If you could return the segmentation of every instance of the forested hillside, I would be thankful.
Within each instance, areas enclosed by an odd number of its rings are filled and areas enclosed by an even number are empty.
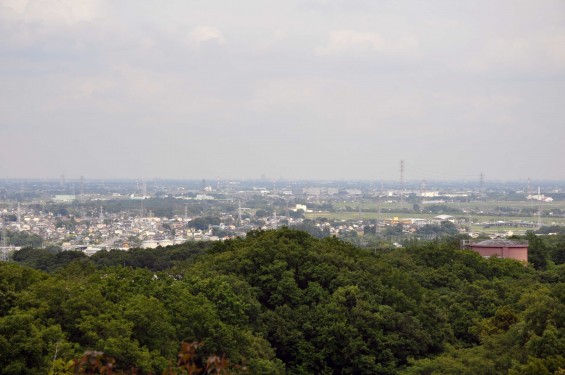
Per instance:
[[[213,354],[225,355],[231,363],[230,373],[273,374],[565,374],[565,265],[548,264],[544,271],[511,260],[485,259],[472,252],[457,250],[456,242],[413,243],[403,249],[378,252],[358,248],[334,238],[317,239],[301,231],[282,229],[276,231],[250,232],[246,238],[211,244],[188,244],[164,249],[127,252],[102,252],[90,258],[71,253],[47,254],[28,249],[14,256],[19,263],[0,263],[0,374],[68,373],[70,360],[81,357],[86,350],[98,350],[115,359],[119,370],[138,369],[139,373],[159,373],[175,364],[181,341],[204,343],[197,351],[202,360]]]

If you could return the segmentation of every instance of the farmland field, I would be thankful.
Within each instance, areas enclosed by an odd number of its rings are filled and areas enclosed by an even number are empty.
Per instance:
[[[543,210],[560,209],[565,210],[565,201],[544,202],[522,201],[477,201],[475,202],[448,202],[440,204],[448,207],[463,210],[492,210],[499,207],[504,208],[509,208],[517,210],[522,209],[536,209],[540,208]],[[356,209],[361,205],[361,210],[365,209],[374,210],[378,209],[379,203],[374,200],[370,201],[366,200],[359,202],[334,202],[333,205],[336,210],[345,209],[348,207]],[[384,201],[380,203],[381,209],[401,209],[400,202],[390,202]],[[407,202],[403,202],[402,208],[412,209],[413,203]],[[425,209],[430,204],[418,203],[421,209]]]
[[[483,223],[502,221],[508,222],[515,221],[521,221],[537,223],[537,215],[519,213],[525,208],[531,212],[540,209],[545,213],[541,218],[541,224],[546,225],[565,225],[565,218],[558,214],[560,210],[565,210],[565,201],[547,202],[515,201],[478,201],[476,202],[452,202],[440,203],[448,209],[456,209],[463,212],[444,212],[453,216],[457,219],[473,221],[472,229],[485,232],[506,230],[521,231],[525,228],[501,227],[484,228]],[[412,212],[413,204],[405,201],[402,206],[405,210],[401,211],[401,202],[380,202],[381,214],[378,213],[379,203],[373,200],[365,200],[360,202],[333,202],[334,212],[314,212],[305,214],[307,219],[326,218],[332,220],[374,220],[378,218],[382,220],[396,217],[401,218],[414,218],[431,219],[439,214],[438,212],[426,212],[427,204],[418,203],[420,212]],[[553,210],[557,210],[555,216],[546,215]],[[407,208],[411,212],[406,212]]]

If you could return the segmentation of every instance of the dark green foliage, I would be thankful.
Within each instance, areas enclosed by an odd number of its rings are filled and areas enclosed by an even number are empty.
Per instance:
[[[31,234],[27,232],[23,231],[6,231],[6,244],[15,246],[24,247],[32,247],[39,248],[43,243],[43,238],[35,234]],[[4,232],[0,231],[0,241],[3,241],[3,233]]]
[[[330,234],[329,229],[321,229],[314,224],[311,220],[303,220],[305,221],[299,224],[293,225],[293,229],[302,231],[306,232],[312,236],[317,238],[321,238],[328,237]]]
[[[38,269],[49,272],[52,272],[73,261],[81,260],[86,261],[87,259],[86,255],[82,252],[78,251],[67,251],[54,253],[46,249],[24,248],[14,253],[13,260],[19,263]]]
[[[188,224],[189,227],[192,228],[200,230],[208,230],[210,226],[217,225],[219,225],[221,222],[220,218],[216,217],[199,217],[190,221]]]
[[[454,236],[458,235],[459,231],[455,224],[448,221],[444,221],[439,224],[441,225],[433,224],[427,224],[423,226],[416,231],[416,235],[421,236],[441,237],[446,236]]]
[[[553,250],[560,248],[559,241],[541,239],[547,261],[544,272],[507,259],[484,259],[474,252],[458,250],[458,239],[444,239],[431,242],[411,242],[404,248],[374,254],[333,238],[318,239],[302,231],[285,228],[277,231],[253,231],[247,237],[213,244],[190,244],[147,250],[100,252],[88,259],[69,252],[53,253],[29,249],[16,253],[16,261],[53,273],[49,274],[9,263],[0,265],[0,373],[49,373],[55,351],[61,360],[80,358],[86,349],[100,351],[116,360],[117,369],[139,368],[141,373],[160,372],[174,362],[181,341],[202,342],[197,355],[225,354],[232,364],[248,367],[250,374],[467,374],[530,373],[551,374],[565,370],[565,266],[550,263]]]
[[[533,265],[534,268],[541,270],[545,270],[547,267],[549,255],[549,252],[544,241],[532,232],[528,232],[526,238],[529,244],[528,255],[528,262]]]
[[[13,260],[24,265],[49,272],[53,272],[63,267],[72,262],[78,261],[91,264],[96,267],[101,268],[117,266],[149,269],[153,271],[161,271],[170,268],[179,263],[191,261],[199,255],[205,252],[212,244],[208,242],[188,242],[184,244],[176,246],[170,246],[165,248],[159,247],[155,249],[133,249],[129,251],[115,250],[108,251],[104,250],[97,252],[89,258],[81,252],[77,251],[67,251],[53,252],[49,249],[43,249],[25,248],[13,253]]]
[[[540,234],[544,234],[546,235],[552,233],[565,235],[565,227],[563,226],[557,225],[554,225],[550,226],[543,226],[538,230],[534,233]]]

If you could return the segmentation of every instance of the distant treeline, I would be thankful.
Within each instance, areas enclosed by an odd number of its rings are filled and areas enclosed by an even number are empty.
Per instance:
[[[78,262],[100,268],[119,266],[123,267],[144,268],[153,271],[162,271],[172,267],[180,263],[192,260],[196,256],[203,253],[212,246],[212,243],[207,241],[197,242],[193,241],[181,245],[165,247],[159,247],[155,249],[133,249],[128,251],[118,250],[102,250],[89,257],[85,255],[82,251],[67,251],[53,252],[45,249],[25,248],[18,251],[14,252],[12,259],[16,262],[39,270],[50,272],[56,271],[70,263],[74,262]]]
[[[43,238],[35,234],[29,233],[25,231],[13,231],[5,230],[6,237],[5,242],[9,247],[11,245],[19,247],[33,247],[38,248],[43,245]],[[4,232],[0,230],[0,244],[4,243]]]

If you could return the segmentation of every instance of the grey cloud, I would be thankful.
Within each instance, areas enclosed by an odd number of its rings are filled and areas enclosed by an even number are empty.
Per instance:
[[[407,177],[463,178],[481,173],[500,178],[565,178],[560,163],[564,159],[565,55],[561,46],[565,40],[565,7],[561,1],[518,3],[512,1],[460,3],[436,0],[427,2],[313,0],[309,1],[267,2],[257,0],[189,2],[179,1],[104,1],[0,0],[0,137],[13,140],[0,147],[2,161],[20,154],[13,162],[0,164],[0,175],[8,177],[80,175],[95,177],[257,177],[260,173],[291,178],[396,178],[399,158],[407,160]],[[520,153],[509,152],[515,146]]]

